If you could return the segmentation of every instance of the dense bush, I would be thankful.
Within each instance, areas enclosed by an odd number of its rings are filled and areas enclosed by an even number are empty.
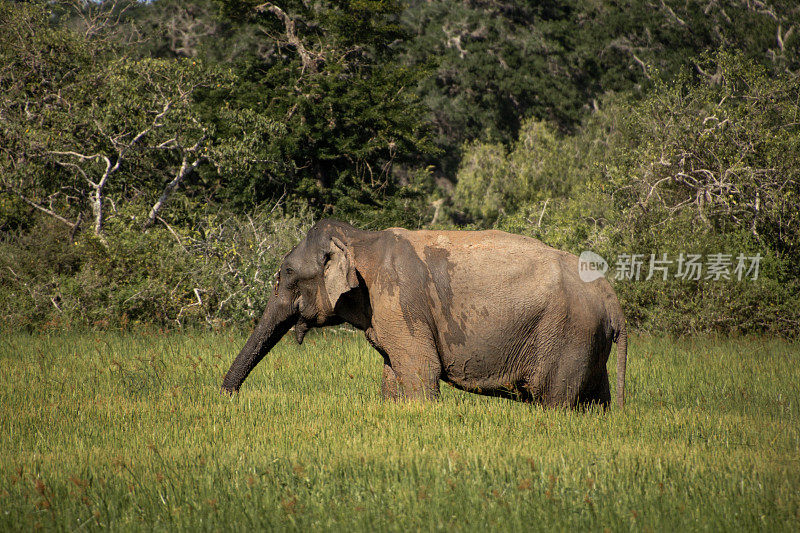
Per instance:
[[[542,131],[543,125],[533,122],[523,127],[520,141],[507,153],[494,145],[473,145],[466,151],[456,195],[465,211],[495,223],[497,227],[535,236],[551,245],[577,253],[589,249],[606,258],[612,270],[618,254],[644,254],[641,281],[616,281],[616,286],[632,325],[648,329],[677,332],[708,331],[765,331],[794,335],[800,332],[800,249],[798,239],[800,232],[800,126],[796,118],[800,81],[796,77],[768,75],[764,69],[737,55],[721,54],[704,60],[704,67],[717,73],[713,78],[693,79],[686,75],[670,83],[659,83],[651,96],[634,105],[622,99],[609,99],[576,136],[557,139],[529,133]],[[675,261],[681,252],[703,255],[719,253],[731,255],[730,271],[734,271],[738,254],[762,256],[759,280],[705,280],[675,280],[677,265],[671,264],[670,279],[645,281],[651,253]],[[560,175],[546,169],[565,169]]]
[[[332,214],[370,228],[404,225],[419,226],[432,215],[426,198],[433,191],[430,171],[405,165],[428,145],[419,101],[412,89],[419,72],[397,64],[386,41],[403,35],[394,22],[398,5],[393,2],[357,5],[342,12],[335,6],[318,4],[309,13],[298,3],[285,11],[229,2],[228,27],[235,22],[262,27],[270,53],[241,56],[229,66],[187,57],[149,57],[133,26],[120,25],[126,14],[150,8],[137,2],[33,2],[21,4],[0,0],[0,193],[0,312],[5,324],[18,326],[54,323],[64,326],[119,325],[129,322],[168,324],[245,322],[265,305],[270,273],[314,217]],[[307,47],[283,39],[297,30]]]
[[[572,188],[588,179],[602,154],[597,152],[589,136],[562,136],[545,122],[529,119],[522,124],[518,138],[508,149],[502,143],[472,143],[466,146],[459,171],[454,197],[457,206],[473,219],[484,224],[490,224],[505,216],[512,215],[535,203],[569,196]]]
[[[702,51],[720,48],[738,50],[776,73],[797,73],[800,68],[800,37],[796,28],[800,7],[795,0],[689,2],[685,0],[623,0],[612,2],[578,2],[570,0],[527,2],[505,0],[452,2],[447,0],[408,0],[401,21],[412,35],[405,45],[405,59],[411,65],[424,64],[433,72],[418,85],[444,154],[431,159],[434,165],[450,178],[459,166],[462,143],[475,141],[512,144],[525,118],[549,121],[558,131],[572,131],[604,95],[614,91],[645,96],[652,87],[655,68],[669,79],[688,66],[705,69],[696,58]]]
[[[122,327],[133,324],[154,324],[167,327],[204,324],[219,326],[229,323],[242,325],[250,322],[262,311],[271,292],[272,277],[284,255],[294,246],[312,223],[307,211],[301,210],[293,215],[285,214],[281,207],[259,210],[247,217],[210,211],[195,206],[198,212],[193,223],[174,227],[164,222],[143,233],[138,225],[124,223],[124,215],[108,221],[113,236],[105,246],[92,234],[84,233],[70,243],[68,231],[48,217],[40,217],[27,229],[6,233],[0,244],[0,318],[6,325],[22,328],[43,324],[56,327]]]

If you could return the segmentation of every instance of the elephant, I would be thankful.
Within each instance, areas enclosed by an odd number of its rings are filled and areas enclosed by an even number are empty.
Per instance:
[[[614,290],[604,277],[585,283],[579,276],[579,258],[529,237],[498,231],[454,231],[390,229],[369,232],[331,218],[318,221],[296,247],[286,255],[277,274],[277,281],[260,320],[223,379],[222,392],[236,393],[252,369],[293,326],[298,344],[310,328],[348,323],[363,332],[370,345],[383,357],[382,398],[387,399],[439,399],[441,381],[464,391],[568,408],[596,404],[607,408],[611,400],[607,363],[613,341],[618,348],[616,398],[619,407],[623,407],[627,346],[626,321]]]

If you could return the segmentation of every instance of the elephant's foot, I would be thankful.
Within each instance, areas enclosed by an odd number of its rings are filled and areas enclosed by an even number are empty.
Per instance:
[[[438,377],[432,375],[426,376],[421,376],[420,373],[416,373],[405,375],[398,375],[392,367],[385,363],[383,371],[383,379],[381,392],[383,400],[438,400],[440,396],[439,382]]]
[[[397,376],[392,368],[388,364],[384,364],[383,369],[383,376],[381,392],[382,399],[387,400],[396,400],[400,399],[400,388]]]

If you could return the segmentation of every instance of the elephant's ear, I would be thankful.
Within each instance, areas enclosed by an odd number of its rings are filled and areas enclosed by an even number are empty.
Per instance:
[[[358,281],[355,267],[351,251],[347,247],[342,241],[335,237],[332,237],[329,250],[328,260],[325,266],[324,281],[326,291],[330,301],[331,307],[335,308],[337,302],[342,294],[358,286]]]

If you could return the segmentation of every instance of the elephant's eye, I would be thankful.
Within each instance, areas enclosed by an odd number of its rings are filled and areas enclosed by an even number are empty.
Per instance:
[[[294,271],[292,268],[288,267],[287,266],[285,270],[287,275],[291,275],[295,272]]]

